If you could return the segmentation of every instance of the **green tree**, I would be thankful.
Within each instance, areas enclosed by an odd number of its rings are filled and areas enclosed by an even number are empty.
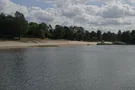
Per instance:
[[[40,33],[40,28],[38,24],[34,22],[30,22],[29,25],[29,29],[27,33],[27,36],[30,37],[40,37],[41,31]]]
[[[54,30],[51,25],[48,25],[48,38],[52,38],[51,39],[53,38],[53,34]]]
[[[132,30],[131,35],[131,44],[135,44],[135,30]]]
[[[84,34],[84,40],[86,41],[90,41],[90,35],[89,31],[86,30]]]
[[[69,28],[71,27],[64,26],[65,33],[64,38],[65,39],[69,40],[73,40],[73,33],[71,29]]]
[[[97,32],[97,40],[100,41],[102,40],[102,33],[99,29]]]
[[[39,25],[39,29],[44,31],[45,36],[44,34],[44,36],[48,37],[48,32],[49,34],[48,28],[49,28],[46,23],[40,23]]]
[[[7,16],[2,13],[1,15],[0,13],[0,37],[4,38],[8,38],[13,39],[16,37],[20,37],[20,29],[18,29],[17,23],[15,17],[11,16],[12,15],[7,15]]]
[[[76,39],[79,40],[79,41],[84,39],[84,28],[81,27],[77,27]]]
[[[93,30],[90,34],[91,40],[93,41],[97,41],[97,33],[94,31]]]
[[[128,44],[130,44],[131,40],[131,38],[130,31],[126,31],[122,33],[122,41]]]
[[[122,33],[120,29],[117,34],[117,41],[121,41],[121,39]]]
[[[57,26],[56,24],[55,29],[53,33],[54,39],[63,39],[65,34],[64,32],[64,28],[62,26],[58,25]]]
[[[107,41],[108,41],[108,35],[105,31],[102,36],[102,40]]]
[[[17,24],[17,26],[16,26],[18,29],[20,33],[20,35],[24,36],[28,29],[28,23],[25,19],[24,15],[21,13],[17,11],[16,10],[15,17]]]

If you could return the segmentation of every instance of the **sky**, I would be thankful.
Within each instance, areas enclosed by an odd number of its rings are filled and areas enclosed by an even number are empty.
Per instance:
[[[0,0],[0,13],[4,13],[13,15],[16,11],[18,11],[24,14],[26,19],[30,22],[32,21],[40,23],[40,22],[44,22],[48,24],[52,24],[52,26],[58,25],[67,26],[72,26],[76,25],[77,26],[81,26],[90,31],[99,29],[103,31],[111,31],[126,30],[130,30],[135,29],[135,0]]]

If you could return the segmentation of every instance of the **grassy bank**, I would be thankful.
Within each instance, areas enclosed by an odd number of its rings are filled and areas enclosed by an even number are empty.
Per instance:
[[[114,41],[116,42],[109,43],[101,42],[102,43],[97,43],[97,45],[128,45],[126,43],[118,41]]]

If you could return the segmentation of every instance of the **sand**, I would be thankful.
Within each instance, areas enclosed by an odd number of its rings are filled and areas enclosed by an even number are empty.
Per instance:
[[[0,49],[4,49],[8,48],[6,49],[11,48],[20,48],[35,47],[39,47],[54,46],[64,46],[79,45],[97,45],[98,42],[91,42],[77,41],[62,40],[55,40],[43,39],[45,40],[41,39],[29,38],[22,38],[21,40],[15,41],[4,40],[0,40]]]

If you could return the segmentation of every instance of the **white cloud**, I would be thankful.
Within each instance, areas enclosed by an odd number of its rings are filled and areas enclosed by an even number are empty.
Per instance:
[[[14,11],[18,11],[22,12],[29,21],[44,22],[54,25],[58,24],[63,25],[73,25],[82,26],[87,29],[89,30],[93,30],[91,28],[95,29],[99,29],[99,28],[103,29],[107,29],[111,30],[113,29],[117,29],[117,30],[126,28],[127,29],[129,27],[134,29],[135,28],[133,24],[135,24],[135,6],[130,4],[131,3],[135,3],[135,1],[133,0],[129,0],[127,3],[127,0],[102,0],[103,4],[102,6],[99,6],[94,4],[95,5],[90,4],[89,6],[90,1],[93,2],[99,2],[99,0],[36,0],[38,1],[42,1],[46,3],[49,3],[56,6],[57,7],[42,9],[39,7],[28,7],[19,5],[14,3],[9,0],[0,0],[0,12],[2,12],[10,14],[16,12]],[[100,1],[101,3],[101,0]]]
[[[112,2],[108,3],[105,5],[100,8],[102,8],[100,12],[101,16],[103,16],[105,18],[120,18],[128,16],[132,16],[135,15],[134,7],[133,7],[128,4],[124,3],[117,1],[119,2]]]

